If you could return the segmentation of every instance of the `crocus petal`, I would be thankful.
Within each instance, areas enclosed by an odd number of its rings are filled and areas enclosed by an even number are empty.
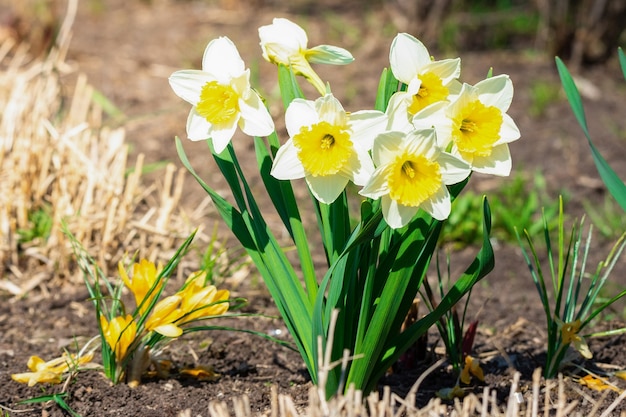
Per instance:
[[[220,37],[210,41],[205,50],[202,62],[203,71],[207,72],[215,76],[217,81],[222,84],[228,84],[232,78],[241,74],[245,69],[245,65],[234,43],[228,37]]]
[[[158,333],[166,337],[172,338],[176,338],[182,335],[183,331],[181,328],[174,324],[170,323],[166,324],[155,327],[153,330]]]
[[[309,62],[313,63],[337,65],[345,65],[354,61],[354,58],[350,52],[342,48],[329,45],[319,45],[306,51],[306,57]]]
[[[306,180],[313,195],[321,202],[326,204],[330,204],[336,200],[337,198],[345,188],[349,180],[349,179],[340,174],[336,174],[332,175],[322,176],[317,177],[309,175],[306,176]]]
[[[246,134],[250,136],[260,136],[264,137],[270,135],[274,130],[274,124],[272,118],[260,97],[256,93],[252,92],[246,100],[240,100],[239,105],[241,116],[239,123],[241,130]]]
[[[290,138],[283,146],[281,146],[277,152],[270,174],[280,180],[286,180],[304,178],[306,174],[301,162],[298,157],[298,151]]]
[[[292,137],[299,133],[303,126],[310,126],[319,122],[319,116],[315,108],[314,102],[302,99],[294,99],[289,105],[285,114],[285,122],[287,131],[289,136]]]
[[[390,64],[392,72],[397,79],[405,84],[409,84],[419,73],[419,69],[430,62],[430,56],[427,49],[421,42],[411,35],[406,33],[400,33],[393,40],[390,51]]]
[[[481,81],[474,86],[478,93],[480,98],[480,101],[487,106],[495,106],[503,112],[507,111],[512,101],[514,91],[513,89],[513,85],[508,75],[502,74],[504,75],[495,76]]]
[[[490,157],[481,157],[475,156],[472,162],[472,167],[473,171],[481,173],[499,176],[509,176],[512,166],[511,155],[507,144],[501,144],[493,147]]]
[[[175,94],[192,105],[197,105],[200,100],[200,95],[202,87],[207,83],[215,80],[211,75],[205,72],[197,70],[181,70],[173,73],[168,80],[171,87]]]
[[[205,140],[209,138],[209,133],[211,129],[212,125],[203,117],[199,115],[194,107],[190,112],[187,121],[187,125],[186,127],[188,138],[193,141]]]

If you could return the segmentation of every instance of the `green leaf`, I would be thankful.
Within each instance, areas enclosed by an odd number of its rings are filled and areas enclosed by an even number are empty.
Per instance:
[[[287,108],[292,101],[296,98],[303,98],[304,96],[297,82],[296,77],[291,68],[281,64],[282,65],[278,65],[278,78],[281,95],[285,109]]]
[[[365,392],[371,392],[378,380],[397,359],[424,334],[466,294],[471,290],[476,283],[490,272],[494,266],[494,255],[490,240],[491,224],[491,215],[486,197],[483,203],[483,245],[476,258],[450,289],[437,307],[429,314],[415,323],[397,337],[390,338],[386,341],[385,350],[377,363],[368,365],[374,368],[364,387]]]
[[[572,77],[564,64],[560,58],[556,57],[556,63],[560,78],[568,100],[574,114],[588,141],[596,167],[603,181],[611,194],[622,208],[626,211],[626,185],[617,175],[597,149],[593,143],[589,132],[580,95]],[[620,58],[620,63],[623,63],[626,59]],[[624,64],[621,69],[625,69]]]
[[[618,55],[620,64],[624,78],[626,79],[626,56],[623,51],[621,47],[619,47],[618,50]]]

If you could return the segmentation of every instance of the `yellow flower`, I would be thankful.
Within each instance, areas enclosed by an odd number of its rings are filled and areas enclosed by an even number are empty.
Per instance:
[[[50,383],[54,384],[62,382],[63,374],[69,370],[71,366],[75,366],[85,364],[89,362],[93,359],[94,354],[91,352],[87,354],[79,357],[71,354],[69,358],[66,354],[62,356],[46,362],[38,356],[31,356],[28,361],[27,365],[31,372],[12,374],[12,379],[21,383],[27,383],[30,387],[38,383]]]
[[[248,136],[269,136],[274,130],[274,123],[260,96],[250,85],[250,70],[246,68],[236,47],[228,37],[220,37],[211,41],[206,47],[202,62],[202,70],[187,70],[177,71],[170,76],[169,83],[175,93],[193,106],[187,119],[187,135],[190,140],[195,141],[211,138],[216,153],[220,153],[226,149],[238,127]]]
[[[456,385],[452,388],[442,388],[436,392],[436,396],[444,400],[452,400],[455,398],[463,398],[465,395],[465,391],[458,385]]]
[[[348,114],[337,99],[330,93],[313,101],[298,99],[293,100],[287,109],[285,117],[287,131],[290,138],[278,151],[271,170],[271,175],[280,180],[305,179],[312,193],[319,202],[329,204],[336,200],[350,181],[357,185],[364,186],[375,169],[368,152],[371,148],[376,135],[382,132],[387,122],[386,115],[378,111],[360,111]]]
[[[183,314],[180,325],[182,324],[208,317],[224,314],[228,309],[229,305],[227,301],[230,295],[228,290],[217,290],[214,285],[204,286],[204,282],[206,277],[206,272],[196,272],[190,275],[184,288],[177,294],[182,298],[180,310]]]
[[[589,374],[584,377],[580,378],[578,381],[581,385],[586,386],[591,389],[597,391],[603,391],[609,389],[619,393],[622,392],[617,387],[611,384],[607,381]]]
[[[132,279],[130,279],[121,262],[117,264],[119,272],[122,279],[125,284],[133,294],[140,314],[143,315],[152,301],[156,296],[162,286],[162,280],[155,285],[162,267],[157,268],[155,264],[143,258],[141,261],[133,265]],[[155,287],[149,297],[145,299],[153,285]]]
[[[104,316],[100,316],[100,321],[102,332],[106,342],[114,352],[116,360],[119,363],[124,359],[127,353],[128,349],[135,339],[137,330],[137,326],[131,315],[121,316],[113,318],[109,323]]]
[[[218,290],[213,286],[204,286],[206,272],[196,272],[190,275],[182,289],[174,295],[165,298],[156,304],[150,316],[145,322],[145,326],[148,331],[154,331],[166,337],[175,338],[180,336],[183,332],[182,325],[189,322],[212,316],[221,315],[227,311],[229,294],[227,290]]]
[[[578,319],[572,322],[563,323],[559,318],[554,318],[561,332],[562,343],[565,345],[572,344],[575,349],[581,353],[581,355],[587,359],[591,359],[593,355],[592,355],[586,342],[578,333],[580,331],[581,321]]]
[[[181,318],[184,313],[180,308],[182,297],[179,295],[174,295],[165,298],[156,304],[150,316],[145,323],[145,328],[149,331],[154,331],[166,337],[175,338],[180,336],[184,331],[174,323]]]
[[[195,367],[185,368],[181,369],[179,373],[184,376],[190,377],[199,381],[215,381],[219,379],[220,375],[214,371],[213,367],[209,366],[204,366],[200,365]]]
[[[402,110],[395,114],[406,122],[414,115],[430,105],[440,102],[446,102],[451,95],[458,94],[461,85],[458,79],[460,75],[460,58],[433,61],[426,47],[417,39],[408,33],[400,33],[394,39],[391,46],[389,55],[391,71],[399,81],[407,85],[406,91],[402,91],[394,94],[389,104]]]
[[[414,126],[418,127],[426,123],[436,128],[438,145],[445,149],[451,148],[451,153],[461,158],[470,165],[473,171],[500,176],[508,176],[512,165],[508,144],[520,138],[520,132],[512,118],[506,113],[513,98],[513,85],[508,75],[499,75],[479,82],[474,86],[463,84],[460,93],[451,100],[450,104],[444,107],[437,105],[429,106],[416,115],[412,120]]]
[[[263,57],[269,62],[279,65],[290,66],[295,74],[304,76],[318,91],[323,96],[326,92],[326,88],[323,82],[311,67],[309,63],[320,63],[338,65],[344,65],[350,63],[355,59],[346,49],[328,45],[322,45],[307,49],[308,38],[305,31],[298,25],[284,18],[274,18],[271,25],[259,27],[260,44],[263,51]]]
[[[465,364],[460,376],[460,380],[465,384],[469,384],[471,378],[470,374],[474,376],[480,380],[480,381],[484,381],[484,374],[482,369],[480,366],[479,362],[469,355],[465,356]]]
[[[430,128],[407,133],[401,132],[385,132],[376,138],[372,151],[374,162],[377,166],[370,180],[359,193],[372,199],[382,198],[382,206],[383,216],[388,225],[393,228],[399,228],[408,224],[421,207],[439,221],[447,218],[451,209],[450,196],[446,186],[460,182],[468,176],[470,171],[466,163],[438,148],[435,142],[435,131]]]

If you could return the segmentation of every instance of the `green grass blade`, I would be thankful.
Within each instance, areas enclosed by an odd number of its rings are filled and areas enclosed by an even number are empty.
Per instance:
[[[626,56],[624,53],[622,48],[620,46],[618,49],[618,56],[623,75],[626,81]]]
[[[575,116],[583,131],[588,141],[596,167],[604,183],[611,194],[622,208],[626,211],[626,185],[617,175],[597,149],[593,143],[589,132],[580,95],[576,86],[571,76],[564,63],[557,56],[556,63],[560,78],[568,100]],[[620,57],[620,63],[624,62]],[[623,71],[625,66],[622,66]]]

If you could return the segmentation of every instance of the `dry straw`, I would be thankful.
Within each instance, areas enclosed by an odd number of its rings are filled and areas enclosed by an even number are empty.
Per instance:
[[[0,280],[0,289],[20,296],[37,287],[44,290],[54,281],[72,279],[77,273],[73,265],[71,248],[62,231],[62,221],[67,222],[69,229],[105,270],[120,259],[125,252],[154,260],[167,259],[181,238],[185,238],[200,221],[182,215],[180,207],[184,170],[167,165],[162,183],[149,185],[142,184],[143,154],[129,167],[129,154],[124,128],[110,128],[103,125],[103,111],[94,99],[94,91],[83,74],[77,74],[65,62],[76,2],[70,0],[67,16],[55,44],[47,56],[41,59],[30,57],[28,46],[7,37],[0,45],[0,136],[0,265],[9,270]],[[20,231],[33,229],[32,215],[37,212],[43,213],[52,221],[48,239],[36,238],[30,241],[20,241]],[[64,97],[68,79],[76,79],[71,97]]]

